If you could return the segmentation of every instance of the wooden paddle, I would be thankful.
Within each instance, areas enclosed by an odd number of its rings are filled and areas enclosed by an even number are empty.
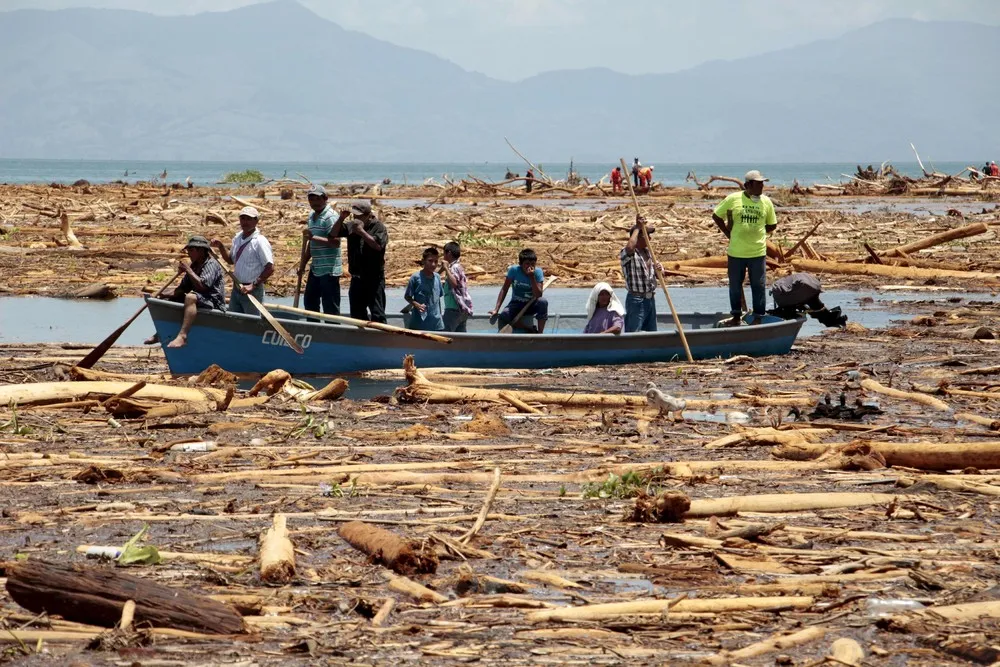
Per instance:
[[[413,330],[376,322],[362,320],[345,316],[328,314],[287,306],[275,304],[270,307],[277,311],[298,314],[306,317],[330,321],[337,323],[402,335],[430,340],[436,342],[448,344],[452,343],[453,338],[432,333]]]
[[[302,286],[304,271],[298,273],[296,287],[293,302],[293,306],[297,308],[299,305],[299,299]],[[303,236],[300,254],[300,264],[299,266],[304,268],[306,255],[310,241]]]
[[[293,350],[300,354],[304,354],[304,349],[296,342],[294,338],[252,294],[247,293],[246,296],[262,316]],[[240,284],[233,271],[228,268],[220,261],[220,265],[234,283],[234,288],[238,288]],[[209,255],[219,261],[213,252],[209,250]]]
[[[631,179],[626,179],[638,220],[639,226],[652,260],[662,288],[664,292],[688,361],[693,363],[693,358],[684,331],[668,290],[663,272],[659,270],[659,264],[656,259],[654,251],[649,238],[645,223],[642,218],[640,208]],[[623,158],[619,158],[623,171],[627,170],[626,164]]]
[[[147,307],[146,302],[132,316],[106,338],[80,361],[75,365],[81,368],[92,368],[106,353],[122,334],[144,311]],[[153,298],[159,298],[165,290],[172,285],[180,274],[176,272],[173,277],[161,288],[153,295]]]
[[[501,334],[511,334],[513,331],[513,324],[520,321],[530,307],[536,302],[539,297],[533,297],[520,311],[513,320],[502,328],[499,332]],[[549,285],[558,278],[555,276],[549,276],[544,282],[541,288],[542,295]]]

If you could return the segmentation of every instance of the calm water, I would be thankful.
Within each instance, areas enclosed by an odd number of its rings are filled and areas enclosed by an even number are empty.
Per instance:
[[[110,301],[66,300],[41,297],[0,297],[0,343],[52,343],[69,342],[85,344],[97,344],[143,305],[140,298],[121,298]],[[912,316],[893,308],[891,301],[926,300],[943,300],[953,296],[965,298],[988,299],[989,295],[945,292],[886,293],[842,291],[824,292],[824,300],[830,307],[840,305],[849,318],[871,328],[888,326],[893,320]],[[678,312],[728,312],[728,292],[726,287],[677,287],[670,289],[671,297]],[[547,290],[551,314],[584,314],[590,289],[553,287]],[[119,345],[140,345],[145,337],[153,333],[152,324],[147,315],[142,315],[119,339]],[[484,314],[494,304],[498,291],[498,287],[471,287],[471,293],[477,313]],[[397,312],[405,305],[402,288],[387,289],[388,311]],[[802,329],[802,336],[816,335],[824,329],[811,318]],[[875,307],[860,305],[858,300],[868,295],[881,302]],[[657,292],[658,313],[670,313],[662,294]],[[291,305],[292,298],[267,298],[271,302]],[[619,297],[624,299],[624,289],[618,289]]]
[[[189,176],[196,185],[216,184],[227,173],[256,168],[269,178],[296,177],[296,173],[305,174],[311,181],[326,183],[373,183],[388,178],[394,183],[421,183],[430,177],[441,183],[444,173],[453,179],[472,175],[490,181],[502,180],[507,169],[523,175],[527,167],[515,155],[510,160],[499,162],[464,163],[307,163],[285,162],[193,162],[114,160],[58,160],[0,159],[0,183],[71,183],[82,178],[96,184],[120,180],[131,182],[158,179],[165,170],[167,182],[183,182]],[[740,176],[750,169],[760,169],[775,185],[790,184],[796,179],[803,184],[846,180],[841,174],[853,174],[857,165],[842,163],[803,163],[757,164],[724,163],[676,164],[639,155],[643,163],[655,165],[654,179],[669,185],[682,185],[689,171],[695,171],[701,181],[712,175]],[[617,164],[613,159],[605,163],[574,163],[574,168],[581,176],[596,182]],[[552,178],[565,178],[570,164],[555,162],[538,165]],[[938,171],[953,174],[972,164],[950,162],[933,164]],[[917,163],[899,162],[893,164],[902,173],[919,177],[920,171]],[[873,162],[876,169],[881,162]],[[631,155],[625,158],[631,164]]]

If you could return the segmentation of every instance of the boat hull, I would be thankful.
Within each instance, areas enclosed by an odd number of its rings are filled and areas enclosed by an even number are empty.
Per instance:
[[[298,355],[261,317],[201,310],[184,348],[166,348],[166,344],[179,332],[182,316],[181,304],[149,298],[147,304],[172,374],[199,373],[213,363],[235,373],[264,373],[279,367],[295,374],[328,375],[401,367],[405,356],[412,353],[419,367],[520,368],[546,368],[664,362],[686,359],[680,338],[672,328],[668,331],[619,335],[548,334],[542,335],[501,335],[494,333],[447,334],[454,342],[445,344],[420,338],[341,325],[282,319],[282,323],[306,351]],[[788,353],[805,319],[782,320],[751,327],[711,328],[725,314],[680,315],[692,354],[696,359],[725,358],[737,355],[762,356]]]

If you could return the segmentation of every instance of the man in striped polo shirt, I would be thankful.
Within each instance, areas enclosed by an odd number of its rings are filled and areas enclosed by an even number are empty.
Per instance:
[[[304,238],[309,241],[299,267],[298,274],[303,275],[310,258],[311,264],[304,294],[304,306],[306,310],[325,313],[339,316],[341,299],[340,282],[342,269],[340,229],[350,211],[343,211],[337,214],[329,204],[326,191],[322,186],[316,185],[308,191],[308,202],[313,212],[308,219],[307,226],[303,231]]]
[[[248,206],[241,209],[239,218],[241,230],[233,239],[228,250],[220,239],[213,239],[211,245],[216,248],[223,260],[234,267],[233,272],[237,281],[233,286],[227,312],[258,315],[257,310],[246,295],[251,294],[261,303],[264,299],[264,285],[274,270],[274,261],[272,248],[269,242],[257,228],[260,213],[253,207]]]

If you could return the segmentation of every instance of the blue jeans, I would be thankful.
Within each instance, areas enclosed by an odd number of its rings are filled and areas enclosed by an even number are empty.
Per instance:
[[[319,312],[322,304],[322,312],[326,314],[340,315],[340,276],[330,275],[317,276],[310,270],[306,284],[304,298],[304,309]]]
[[[646,298],[630,293],[626,296],[625,305],[626,311],[624,332],[628,333],[641,331],[650,332],[657,332],[655,297]]]
[[[516,301],[512,299],[504,309],[499,313],[498,320],[498,328],[501,329],[512,322],[518,315],[524,307],[528,305],[529,301]],[[541,321],[547,320],[547,316],[548,304],[546,299],[540,298],[528,307],[523,317],[534,316],[536,320]]]
[[[228,312],[235,313],[243,313],[253,315],[259,315],[259,311],[250,301],[248,297],[243,294],[235,285],[230,296],[228,308]],[[259,302],[263,302],[264,298],[264,289],[263,285],[259,285],[250,292]]]
[[[460,309],[449,309],[443,310],[443,321],[445,330],[451,332],[467,332],[467,323],[469,315],[464,311]]]
[[[766,312],[766,257],[748,258],[737,258],[728,256],[728,273],[731,314],[735,317],[742,315],[743,285],[744,278],[748,272],[749,274],[752,297],[752,308],[754,316],[764,316]]]

